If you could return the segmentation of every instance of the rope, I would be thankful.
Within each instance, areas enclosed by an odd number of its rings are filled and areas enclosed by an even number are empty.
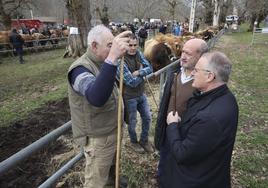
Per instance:
[[[119,177],[120,161],[121,137],[121,132],[122,120],[121,122],[122,116],[122,105],[123,101],[122,97],[123,87],[123,70],[124,60],[124,56],[123,56],[121,61],[120,68],[120,75],[119,88],[119,92],[118,109],[118,124],[117,141],[117,145],[116,162],[116,175],[115,188],[119,188]]]
[[[153,92],[152,88],[147,77],[145,77],[145,79],[149,87],[149,90],[153,98],[154,102],[156,106],[157,111],[158,113],[158,108],[159,110],[158,105],[156,101],[155,96]]]

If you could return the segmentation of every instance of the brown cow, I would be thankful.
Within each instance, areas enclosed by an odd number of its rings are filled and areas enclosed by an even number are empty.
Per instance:
[[[68,37],[69,35],[69,30],[67,29],[63,30],[62,29],[62,33],[63,37]]]
[[[9,37],[11,33],[11,31],[0,31],[0,43],[10,43],[9,38]]]
[[[153,70],[156,71],[162,68],[171,62],[170,57],[172,56],[178,58],[181,54],[182,47],[184,42],[182,37],[178,37],[171,34],[164,35],[162,34],[158,34],[153,38],[145,42],[145,47],[144,54],[145,56],[152,65],[153,66]]]
[[[199,38],[203,39],[207,41],[212,38],[216,35],[218,31],[218,27],[213,27],[211,26],[204,30],[197,32],[193,34],[189,32],[183,36],[178,37],[171,34],[159,34],[157,35],[153,38],[145,42],[144,54],[146,58],[152,64],[154,71],[156,71],[162,68],[171,62],[170,57],[172,56],[176,58],[180,58],[182,48],[184,43],[190,39],[195,38]]]

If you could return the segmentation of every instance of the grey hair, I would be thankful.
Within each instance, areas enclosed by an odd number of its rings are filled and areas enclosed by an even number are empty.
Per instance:
[[[209,61],[208,68],[212,69],[216,75],[216,79],[219,81],[226,83],[228,82],[231,71],[232,65],[229,59],[224,53],[216,51],[217,52],[205,53],[203,56],[207,57]]]
[[[112,32],[110,30],[110,29],[105,26],[101,24],[102,25],[98,25],[92,28],[89,32],[87,38],[87,43],[90,48],[93,41],[94,43],[94,41],[100,43],[102,42],[103,35],[106,33]]]

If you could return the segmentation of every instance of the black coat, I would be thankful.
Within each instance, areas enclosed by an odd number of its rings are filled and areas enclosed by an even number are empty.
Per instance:
[[[168,108],[170,96],[171,96],[171,88],[173,83],[174,77],[174,73],[179,73],[180,71],[180,65],[175,65],[177,66],[172,66],[167,72],[167,78],[165,83],[163,95],[162,95],[156,123],[155,130],[154,142],[155,146],[156,149],[159,150],[163,143],[165,138],[167,124],[166,121]]]
[[[10,38],[10,42],[11,42],[14,48],[22,48],[24,43],[24,39],[20,36],[22,35],[20,35],[16,32],[14,30],[11,34]]]
[[[188,102],[187,110],[182,119],[181,124],[173,123],[169,125],[166,130],[167,141],[170,149],[164,164],[162,176],[160,176],[160,188],[227,188],[231,187],[230,182],[230,166],[231,158],[238,122],[238,106],[235,98],[226,85],[221,86],[204,94],[195,93],[193,97]]]

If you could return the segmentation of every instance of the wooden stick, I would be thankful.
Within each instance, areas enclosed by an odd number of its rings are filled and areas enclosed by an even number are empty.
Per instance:
[[[121,137],[122,118],[122,105],[123,101],[122,97],[123,93],[123,70],[124,60],[124,56],[123,56],[121,61],[120,68],[120,73],[119,90],[118,108],[118,124],[117,139],[116,164],[116,175],[115,188],[119,188],[119,175],[120,165],[120,161]]]

